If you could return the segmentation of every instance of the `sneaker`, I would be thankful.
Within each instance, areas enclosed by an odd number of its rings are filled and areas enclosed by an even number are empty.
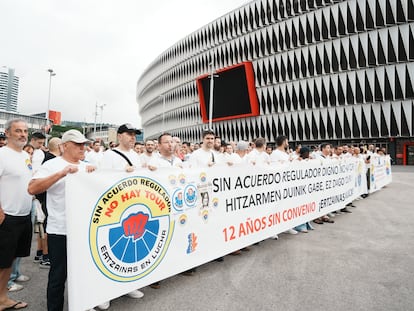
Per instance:
[[[127,294],[127,296],[134,299],[138,299],[143,297],[144,295],[144,293],[138,290],[134,290]]]
[[[298,233],[297,231],[293,229],[290,229],[284,232],[285,233],[286,233],[294,235]]]
[[[15,281],[20,282],[26,282],[30,280],[30,277],[25,275],[19,275],[21,276],[17,277]]]
[[[40,268],[46,269],[50,268],[50,260],[48,259],[44,260],[42,260],[39,264]]]
[[[25,286],[16,283],[12,283],[12,285],[7,287],[8,291],[11,292],[19,291],[23,289],[24,287]]]
[[[332,218],[335,217],[335,214],[332,213],[328,213],[327,215]]]
[[[107,310],[110,306],[110,301],[107,301],[103,303],[98,305],[98,308],[101,310]]]
[[[278,235],[275,235],[271,237],[271,239],[276,240],[278,240]]]
[[[32,260],[36,263],[41,261],[43,257],[43,255],[35,255],[34,260]]]

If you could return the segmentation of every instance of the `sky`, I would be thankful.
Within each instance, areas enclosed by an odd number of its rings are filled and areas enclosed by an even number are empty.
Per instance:
[[[221,16],[251,1],[248,0],[161,0],[157,1],[139,0],[0,0],[0,22],[1,32],[0,65],[15,69],[15,74],[20,78],[19,85],[18,112],[27,114],[45,112],[48,107],[49,83],[49,68],[57,74],[51,79],[50,110],[61,111],[63,120],[104,123],[116,124],[129,123],[141,128],[138,105],[136,101],[136,84],[140,76],[152,61],[179,40]]]

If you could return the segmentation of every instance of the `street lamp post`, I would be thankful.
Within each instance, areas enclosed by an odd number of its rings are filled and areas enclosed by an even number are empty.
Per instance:
[[[210,80],[210,84],[209,103],[209,128],[210,130],[214,129],[212,127],[213,109],[213,105],[214,99],[213,100],[214,94],[214,78],[219,76],[216,74],[214,74],[213,62],[211,62],[210,65],[210,76],[209,74]]]
[[[107,105],[105,104],[101,105],[99,107],[101,110],[101,115],[100,130],[102,136],[102,131],[103,115],[103,108]]]
[[[49,124],[49,115],[50,107],[51,91],[51,87],[52,77],[56,75],[56,73],[52,70],[54,69],[50,69],[46,70],[49,72],[49,83],[48,100],[48,104],[46,114],[46,120],[47,118],[46,126],[50,125]]]

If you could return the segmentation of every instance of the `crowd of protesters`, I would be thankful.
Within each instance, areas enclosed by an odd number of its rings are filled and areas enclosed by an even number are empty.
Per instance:
[[[128,172],[144,169],[155,170],[165,167],[189,168],[194,167],[210,167],[216,165],[231,165],[243,163],[256,166],[285,164],[294,161],[310,161],[316,159],[357,157],[369,165],[371,157],[385,155],[387,150],[370,145],[341,145],[333,146],[327,142],[316,146],[303,146],[299,144],[291,149],[286,136],[278,136],[274,145],[268,145],[264,138],[259,137],[252,141],[224,141],[211,130],[202,131],[202,142],[182,142],[179,137],[164,133],[155,140],[149,139],[144,142],[136,142],[135,137],[141,132],[129,124],[124,124],[119,127],[117,133],[117,142],[110,142],[106,147],[100,139],[92,142],[77,130],[70,130],[64,133],[62,138],[51,138],[45,148],[46,137],[41,133],[33,133],[28,145],[28,128],[25,121],[18,119],[7,121],[4,133],[0,131],[0,253],[0,311],[27,308],[27,303],[11,299],[8,293],[24,289],[23,283],[29,281],[30,277],[20,273],[19,265],[21,257],[29,257],[33,228],[38,221],[35,206],[38,202],[45,217],[40,227],[36,226],[38,235],[37,248],[34,259],[41,267],[50,269],[47,290],[47,302],[48,310],[63,310],[65,285],[67,275],[66,256],[66,229],[64,180],[67,174],[73,174],[80,170],[90,172],[101,169],[123,169]],[[317,224],[334,223],[335,216],[343,213],[351,213],[350,207],[355,206],[351,203],[341,209],[312,221]],[[314,228],[310,221],[285,232],[291,234],[306,233]],[[127,294],[132,298],[141,298],[144,294],[138,289]],[[111,306],[109,300],[96,307],[101,310],[107,309]],[[149,285],[156,290],[160,287],[160,282]],[[184,272],[185,275],[193,275],[195,268]],[[236,251],[231,255],[239,255],[242,251]],[[360,198],[368,196],[368,192]],[[247,246],[244,251],[251,250]],[[279,238],[276,234],[273,239]]]

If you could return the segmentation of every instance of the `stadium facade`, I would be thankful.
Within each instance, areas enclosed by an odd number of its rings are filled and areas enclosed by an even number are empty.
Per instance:
[[[339,143],[374,144],[387,147],[390,154],[400,164],[414,164],[414,108],[414,0],[354,0],[340,1],[318,0],[260,0],[251,2],[219,18],[184,38],[156,58],[141,76],[137,85],[137,99],[146,137],[153,138],[166,131],[178,136],[185,141],[201,141],[201,130],[209,126],[204,117],[197,81],[200,77],[213,74],[242,63],[252,63],[259,110],[256,115],[227,118],[212,123],[213,128],[225,141],[250,140],[260,136],[273,143],[278,135],[286,135],[291,143],[314,144],[324,141]]]

